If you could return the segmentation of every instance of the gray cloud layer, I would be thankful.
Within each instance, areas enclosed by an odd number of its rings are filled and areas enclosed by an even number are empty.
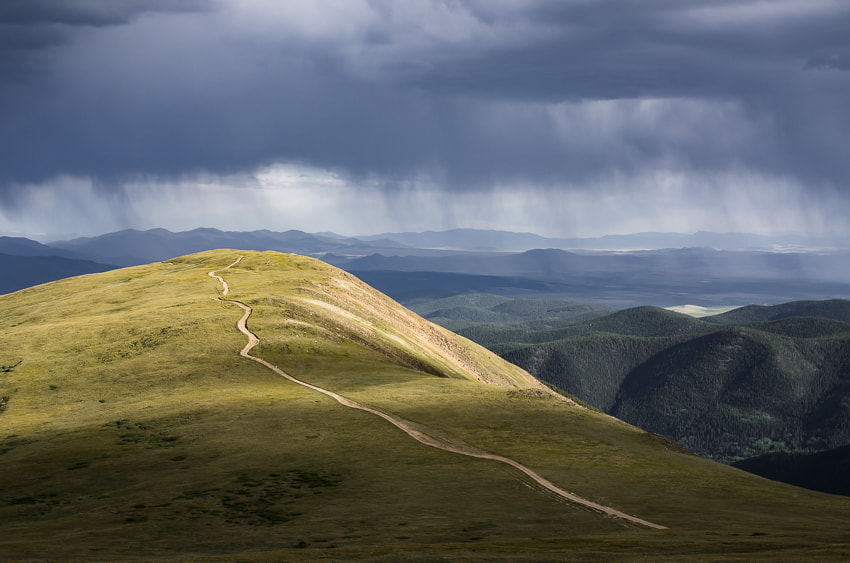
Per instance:
[[[6,0],[0,9],[0,196],[9,204],[23,186],[63,175],[90,177],[106,189],[137,177],[175,178],[197,172],[233,174],[276,162],[298,162],[333,170],[355,182],[369,180],[389,189],[418,181],[454,192],[487,190],[510,184],[557,190],[582,190],[610,176],[661,170],[698,176],[745,170],[749,175],[790,179],[816,194],[850,188],[850,4],[837,0],[671,0],[523,1],[445,0],[309,2],[136,0],[127,2],[88,0]]]

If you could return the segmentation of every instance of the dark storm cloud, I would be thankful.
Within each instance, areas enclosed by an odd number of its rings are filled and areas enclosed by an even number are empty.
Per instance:
[[[209,0],[5,0],[0,6],[0,25],[17,25],[62,24],[72,26],[106,26],[127,24],[141,14],[151,12],[192,12],[206,9],[209,5]]]
[[[472,61],[458,61],[440,66],[420,81],[431,88],[484,96],[509,96],[519,99],[546,101],[573,99],[610,99],[654,96],[737,97],[767,89],[764,81],[793,81],[799,78],[795,71],[805,68],[840,68],[850,54],[847,30],[850,23],[850,4],[830,1],[809,3],[822,9],[805,10],[807,1],[693,1],[647,0],[635,2],[602,0],[594,2],[557,2],[541,4],[527,13],[528,20],[560,32],[511,51],[494,51]],[[801,8],[797,17],[787,7],[795,5]]]
[[[640,98],[676,98],[736,101],[745,111],[740,117],[760,128],[757,145],[731,146],[706,136],[701,142],[693,143],[679,156],[690,165],[714,167],[737,161],[778,174],[790,174],[808,181],[846,185],[850,179],[850,160],[845,153],[850,130],[850,74],[831,72],[850,69],[850,3],[830,2],[809,3],[803,2],[677,2],[647,0],[640,2],[611,2],[557,3],[540,7],[529,16],[564,31],[554,37],[510,52],[493,52],[473,61],[458,61],[443,65],[418,80],[423,87],[441,92],[484,98],[507,98],[522,101],[550,103],[559,101]],[[630,147],[642,158],[667,149],[662,131],[647,129],[630,138]]]
[[[80,28],[128,25],[141,15],[156,12],[181,13],[199,12],[211,9],[210,0],[4,0],[0,5],[0,82],[17,82],[33,78],[38,66],[36,56],[38,50],[59,46],[73,39]]]
[[[419,178],[456,191],[516,183],[546,186],[580,185],[612,173],[628,175],[656,167],[700,173],[744,168],[765,175],[786,176],[815,187],[845,188],[850,181],[850,72],[850,5],[831,1],[703,1],[403,2],[158,2],[55,1],[6,2],[0,10],[0,124],[0,183],[7,189],[63,174],[94,177],[107,187],[134,176],[175,177],[196,172],[231,173],[278,161],[304,162],[391,187]]]

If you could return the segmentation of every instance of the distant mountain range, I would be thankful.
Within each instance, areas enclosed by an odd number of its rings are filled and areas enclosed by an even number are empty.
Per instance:
[[[631,282],[653,281],[660,273],[675,273],[676,279],[689,283],[706,283],[714,280],[802,279],[817,281],[837,281],[847,279],[850,274],[850,260],[837,262],[835,257],[850,258],[850,252],[825,254],[813,253],[774,253],[750,251],[719,251],[708,248],[683,248],[623,253],[582,253],[553,249],[537,249],[518,253],[484,254],[458,253],[444,256],[376,255],[345,260],[331,254],[324,260],[355,271],[378,270],[409,271],[432,271],[471,274],[502,275],[517,275],[551,281],[562,281],[567,277],[594,284],[600,278],[605,280],[627,278]]]
[[[692,235],[669,233],[646,233],[586,239],[551,239],[528,233],[470,230],[416,233],[394,233],[354,238],[328,233],[309,234],[298,230],[234,232],[206,228],[176,233],[164,229],[128,230],[103,235],[42,244],[23,238],[0,237],[0,255],[44,258],[26,261],[0,257],[0,268],[18,270],[17,278],[8,275],[0,290],[6,292],[68,276],[166,260],[179,255],[219,248],[278,251],[313,256],[347,270],[403,303],[482,291],[512,297],[549,298],[601,303],[620,308],[646,304],[665,306],[685,305],[718,306],[779,303],[796,300],[850,297],[850,253],[834,241],[809,237],[766,237],[738,234],[696,233]],[[831,243],[831,250],[790,252],[787,248],[824,247]],[[610,251],[599,248],[648,248],[652,250]],[[758,250],[784,248],[783,252]],[[576,246],[585,250],[562,250]]]
[[[29,239],[20,237],[0,237],[0,270],[3,274],[0,278],[0,294],[6,293],[72,276],[106,271],[115,268],[115,266],[84,259],[66,250],[45,245]]]
[[[191,231],[176,233],[163,229],[140,231],[130,229],[98,236],[42,244],[29,239],[18,237],[0,237],[0,267],[6,273],[0,283],[0,293],[5,293],[70,276],[166,260],[176,256],[219,248],[236,248],[248,250],[275,250],[289,253],[317,256],[333,251],[344,257],[360,257],[377,252],[394,252],[403,250],[403,244],[388,240],[364,241],[315,235],[298,231],[276,232],[264,230],[249,232],[227,232],[214,229],[196,229]],[[410,248],[407,253],[428,252]]]
[[[455,229],[444,231],[389,233],[356,237],[365,241],[389,239],[417,248],[437,248],[474,251],[521,251],[544,248],[622,251],[637,250],[655,250],[667,248],[706,247],[722,250],[754,250],[771,251],[827,249],[850,249],[850,238],[820,235],[759,235],[743,233],[727,233],[697,232],[692,234],[651,232],[622,235],[610,235],[588,238],[549,238],[530,233],[517,233],[504,231],[465,229]]]
[[[344,259],[331,255],[324,257],[327,261],[366,279],[377,288],[403,302],[416,300],[410,289],[426,271],[432,280],[430,297],[438,295],[437,289],[445,289],[443,296],[464,292],[457,290],[458,276],[491,276],[506,281],[502,286],[492,282],[487,289],[476,283],[469,291],[497,293],[512,297],[531,296],[603,303],[618,307],[625,307],[648,304],[664,307],[687,304],[710,306],[761,303],[772,304],[804,299],[850,298],[850,252],[840,251],[828,254],[812,253],[774,253],[750,251],[720,251],[704,248],[685,248],[664,250],[608,253],[582,253],[551,249],[532,250],[520,253],[467,253],[442,256],[395,256],[373,255],[361,258]],[[439,286],[440,277],[435,272],[452,275],[452,286]],[[525,289],[534,286],[533,292]]]
[[[91,261],[53,256],[19,256],[0,253],[0,271],[4,272],[0,278],[0,294],[8,293],[29,287],[72,276],[101,272],[114,269],[114,266],[96,263]]]
[[[333,251],[347,255],[361,256],[382,251],[396,251],[404,246],[392,240],[380,240],[366,242],[355,239],[341,239],[311,234],[295,230],[280,232],[261,230],[249,232],[228,232],[210,228],[202,228],[190,231],[176,233],[163,229],[155,229],[146,231],[126,230],[94,237],[54,242],[48,246],[73,253],[82,258],[124,266],[136,265],[158,261],[185,254],[220,248],[235,248],[247,250],[270,250],[305,255],[320,255]]]

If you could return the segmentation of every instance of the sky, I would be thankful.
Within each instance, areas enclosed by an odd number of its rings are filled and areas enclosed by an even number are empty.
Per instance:
[[[331,231],[348,235],[458,228],[490,228],[568,237],[655,231],[850,234],[850,1],[834,0],[228,0],[5,0],[0,3],[0,233],[45,239],[98,234],[128,228]]]

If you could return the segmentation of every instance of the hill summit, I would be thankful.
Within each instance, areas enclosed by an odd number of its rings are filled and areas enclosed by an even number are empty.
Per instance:
[[[257,264],[250,261],[233,275],[240,281],[245,277],[250,285],[252,276],[264,277],[268,271],[278,272],[273,296],[259,299],[246,296],[245,301],[260,312],[267,311],[280,321],[273,329],[275,348],[297,353],[305,351],[324,357],[342,354],[346,342],[368,349],[406,367],[440,377],[478,380],[490,384],[538,390],[552,394],[547,388],[526,372],[495,355],[418,316],[344,271],[313,259],[301,256],[267,253],[264,261]],[[279,275],[280,271],[287,271],[290,275]],[[272,314],[268,307],[278,310]],[[241,294],[237,291],[234,300]]]

